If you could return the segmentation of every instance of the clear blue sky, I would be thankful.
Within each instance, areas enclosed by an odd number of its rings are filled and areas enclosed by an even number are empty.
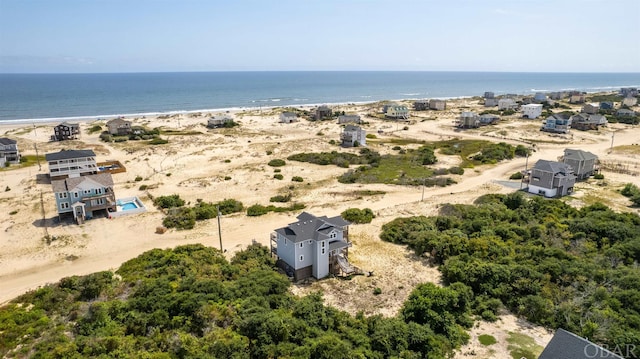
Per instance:
[[[276,70],[385,70],[579,72],[640,72],[640,0],[296,0],[0,0],[0,72],[106,72]]]

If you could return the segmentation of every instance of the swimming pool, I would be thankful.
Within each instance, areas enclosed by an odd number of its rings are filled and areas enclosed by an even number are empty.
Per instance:
[[[133,202],[129,202],[121,205],[122,210],[129,210],[138,208],[138,206]]]
[[[142,201],[137,197],[129,197],[121,198],[116,200],[116,211],[109,214],[112,217],[119,217],[119,216],[135,214],[146,212],[146,208]]]

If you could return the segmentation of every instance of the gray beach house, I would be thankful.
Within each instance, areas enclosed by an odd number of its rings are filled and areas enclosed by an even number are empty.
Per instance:
[[[98,169],[95,157],[97,155],[91,150],[64,150],[54,153],[46,153],[45,158],[48,163],[50,177],[52,180],[84,176],[98,173]]]
[[[576,178],[572,167],[564,163],[545,160],[538,160],[532,169],[529,180],[528,193],[540,194],[546,197],[561,197],[572,193]]]
[[[570,166],[573,170],[576,176],[577,180],[583,180],[588,178],[597,172],[598,157],[592,153],[586,151],[571,149],[565,149],[562,162]]]

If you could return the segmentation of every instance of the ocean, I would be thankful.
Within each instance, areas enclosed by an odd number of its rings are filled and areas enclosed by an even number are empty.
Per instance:
[[[233,109],[342,103],[359,103],[383,100],[441,98],[480,96],[486,91],[491,91],[498,95],[510,93],[525,94],[554,91],[577,90],[589,92],[614,91],[622,87],[640,87],[640,73],[512,73],[478,72],[350,72],[217,72],[149,73],[71,74],[0,74],[0,122],[17,121],[26,122],[104,118],[119,116],[138,116],[165,113],[205,111],[212,112]]]

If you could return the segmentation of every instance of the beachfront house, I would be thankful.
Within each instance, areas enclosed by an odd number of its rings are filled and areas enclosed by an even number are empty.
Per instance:
[[[480,123],[479,116],[474,112],[465,111],[461,113],[457,122],[457,127],[462,128],[476,128],[480,126]]]
[[[561,100],[567,97],[568,95],[567,93],[563,91],[558,91],[560,92],[553,92],[549,93],[549,99],[554,100]]]
[[[289,123],[298,122],[298,115],[294,112],[282,112],[279,117],[280,123]]]
[[[51,182],[52,187],[55,197],[57,211],[60,219],[64,216],[72,214],[75,221],[79,224],[83,223],[87,219],[91,219],[101,212],[108,216],[110,212],[116,212],[116,202],[113,188],[114,184],[111,174],[107,173],[101,173],[93,175],[55,180]]]
[[[631,107],[637,105],[638,101],[639,100],[635,97],[624,97],[621,103],[623,107],[624,106]]]
[[[542,114],[543,105],[541,104],[529,104],[521,106],[522,113],[524,118],[533,119],[534,119],[538,117]]]
[[[132,122],[125,120],[122,118],[117,118],[111,120],[106,123],[109,134],[122,136],[132,134]]]
[[[498,123],[500,119],[500,116],[493,114],[482,114],[478,117],[480,122],[480,126],[491,125]]]
[[[277,256],[277,265],[296,281],[313,277],[317,279],[325,278],[330,274],[352,274],[358,271],[355,267],[351,266],[348,261],[348,248],[352,246],[348,238],[348,227],[350,223],[339,216],[329,218],[325,216],[317,217],[304,211],[297,217],[298,221],[276,230],[271,236],[271,252]]]
[[[582,106],[581,112],[588,114],[597,114],[600,108],[599,103],[587,103]]]
[[[569,98],[569,103],[573,104],[577,104],[584,103],[586,98],[584,94],[580,93],[575,93],[575,92],[571,94]]]
[[[0,166],[3,167],[7,166],[7,164],[16,164],[20,162],[20,155],[17,146],[17,141],[9,138],[0,138]]]
[[[601,126],[606,126],[608,122],[605,116],[598,114],[592,114],[580,113],[575,115],[571,116],[572,128],[580,130],[597,130]]]
[[[416,111],[424,111],[429,109],[429,100],[415,100],[413,104],[413,109]]]
[[[549,116],[546,118],[541,129],[543,131],[557,133],[561,133],[565,134],[570,132],[569,131],[572,126],[572,118],[567,114],[558,113]]]
[[[332,109],[325,105],[323,105],[316,108],[315,116],[315,120],[322,120],[329,119],[333,118],[333,113]]]
[[[357,124],[361,124],[362,122],[361,118],[359,115],[355,114],[350,114],[352,115],[342,115],[338,116],[338,123],[341,124],[353,123]]]
[[[347,147],[351,147],[366,146],[366,131],[360,127],[355,125],[347,124],[343,130],[340,137],[342,146]]]
[[[572,167],[564,163],[545,160],[538,160],[531,170],[528,188],[528,193],[540,194],[546,197],[561,197],[572,193],[576,178]]]
[[[638,88],[633,87],[629,87],[627,88],[621,88],[619,93],[623,98],[628,97],[637,97],[639,93]]]
[[[536,103],[543,103],[548,101],[547,95],[546,94],[541,92],[536,92],[538,93],[535,93],[533,100]]]
[[[63,150],[58,152],[45,154],[45,158],[48,163],[49,171],[49,175],[52,180],[57,179],[71,178],[90,175],[97,174],[98,170],[95,157],[96,157],[95,153],[91,150]]]
[[[484,107],[494,107],[498,105],[498,103],[499,99],[495,98],[485,98],[484,101]]]
[[[501,110],[516,110],[518,107],[518,105],[514,99],[510,98],[502,98],[498,100],[498,109]]]
[[[588,178],[597,172],[598,157],[592,153],[586,151],[570,149],[565,149],[564,154],[562,157],[562,162],[570,166],[573,170],[577,180],[583,180]]]
[[[207,123],[207,127],[212,129],[215,128],[228,127],[228,126],[233,124],[234,121],[232,116],[227,115],[222,114],[224,115],[217,115],[212,117],[208,119]]]
[[[80,134],[80,129],[78,123],[72,123],[64,122],[54,127],[54,134],[50,139],[54,141],[73,140],[78,138]]]
[[[436,99],[432,99],[430,100],[429,101],[429,109],[434,110],[442,111],[446,109],[446,101],[444,100]]]
[[[409,118],[409,111],[407,107],[407,106],[396,104],[388,104],[390,105],[385,105],[383,111],[385,115],[385,117],[395,119],[403,119],[405,120]]]
[[[495,94],[494,92],[486,91],[488,92],[484,92],[483,97],[483,98],[488,99],[490,99],[495,98]]]
[[[614,103],[610,101],[602,101],[604,102],[600,102],[599,107],[603,110],[610,110],[614,109]]]
[[[601,346],[561,328],[558,328],[555,333],[538,358],[539,359],[575,359],[596,358],[619,359],[623,359],[623,357],[606,349]],[[616,351],[622,351],[621,347],[616,346]],[[625,350],[629,350],[628,346]],[[635,345],[632,347],[635,349]]]

